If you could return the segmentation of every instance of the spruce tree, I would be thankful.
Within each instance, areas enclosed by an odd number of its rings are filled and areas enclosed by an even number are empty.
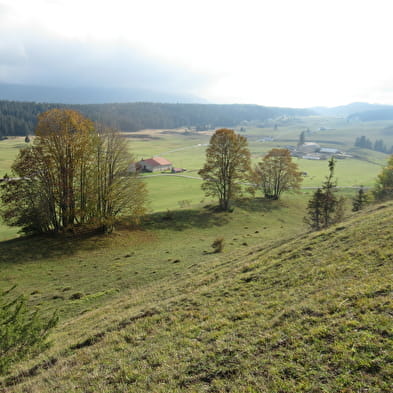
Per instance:
[[[357,211],[362,210],[365,205],[366,205],[368,201],[368,197],[364,190],[363,186],[361,186],[357,193],[352,202],[352,211]]]
[[[334,178],[335,160],[333,156],[328,162],[329,170],[329,174],[323,183],[321,188],[318,188],[309,202],[307,208],[307,214],[303,220],[314,230],[325,228],[341,220],[344,212],[344,204],[345,200],[343,197],[337,198],[335,191],[337,184]]]
[[[0,375],[5,374],[12,364],[30,355],[36,354],[45,349],[49,345],[46,341],[49,332],[56,324],[58,320],[56,314],[46,320],[40,316],[38,310],[32,312],[27,305],[26,299],[22,296],[10,299],[10,293],[14,287],[7,291],[0,292]]]

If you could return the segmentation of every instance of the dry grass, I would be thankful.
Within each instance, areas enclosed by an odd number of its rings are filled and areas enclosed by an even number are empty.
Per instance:
[[[324,231],[282,239],[259,246],[206,257],[166,277],[128,290],[107,304],[64,321],[52,337],[55,346],[40,358],[18,366],[3,384],[3,392],[147,392],[367,392],[390,392],[393,383],[392,280],[393,276],[392,257],[393,229],[391,223],[392,203],[353,215],[350,220]]]

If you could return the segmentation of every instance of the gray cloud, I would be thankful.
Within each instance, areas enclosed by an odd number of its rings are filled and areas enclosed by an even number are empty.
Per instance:
[[[69,87],[139,88],[164,91],[173,91],[187,93],[208,83],[208,77],[194,74],[175,65],[165,64],[154,58],[149,57],[122,41],[117,41],[109,43],[87,42],[66,39],[32,29],[21,31],[0,28],[0,82],[46,86]]]

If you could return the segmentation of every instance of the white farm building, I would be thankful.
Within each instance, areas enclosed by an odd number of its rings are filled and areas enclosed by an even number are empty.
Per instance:
[[[305,143],[299,146],[298,147],[298,151],[302,152],[303,153],[313,153],[319,151],[320,147],[320,145],[314,142],[305,142]]]

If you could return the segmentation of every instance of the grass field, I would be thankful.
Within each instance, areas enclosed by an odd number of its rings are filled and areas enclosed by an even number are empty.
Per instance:
[[[339,186],[357,186],[362,185],[370,187],[374,185],[376,176],[386,162],[388,156],[374,151],[354,148],[353,143],[357,136],[365,134],[371,139],[383,138],[387,144],[393,143],[393,137],[385,128],[391,126],[390,122],[383,122],[348,124],[344,119],[314,118],[298,119],[293,125],[279,127],[276,131],[272,128],[247,128],[245,135],[247,136],[254,163],[258,162],[266,152],[275,147],[283,147],[289,144],[296,144],[301,130],[310,129],[311,133],[305,137],[310,141],[324,141],[323,146],[340,148],[349,152],[355,158],[337,161],[336,174]],[[186,175],[197,176],[197,171],[202,167],[205,160],[205,150],[209,140],[211,132],[201,133],[192,133],[181,130],[144,130],[133,134],[128,134],[130,150],[137,159],[146,158],[154,156],[163,156],[172,162],[174,166],[187,169]],[[163,177],[164,178],[146,178],[149,194],[151,212],[171,210],[175,210],[182,207],[199,207],[208,202],[200,189],[200,181],[195,179]],[[301,186],[305,187],[316,187],[320,185],[327,173],[327,162],[295,159],[301,170],[308,173]],[[0,177],[10,171],[10,167],[20,148],[26,146],[23,138],[8,139],[0,142]],[[6,227],[0,223],[0,241],[15,237],[18,229]],[[263,136],[272,136],[276,139],[271,142],[259,142]],[[322,127],[329,128],[325,131],[318,131]]]
[[[393,341],[391,320],[393,271],[391,264],[393,232],[390,220],[393,204],[387,204],[355,215],[349,220],[325,231],[309,234],[293,223],[300,206],[278,206],[262,213],[271,223],[257,234],[251,221],[256,212],[249,216],[240,207],[233,215],[209,214],[210,222],[200,215],[178,214],[170,224],[158,213],[143,232],[121,231],[107,238],[70,239],[66,242],[55,239],[21,239],[2,244],[8,255],[0,253],[3,272],[1,283],[6,286],[17,280],[19,290],[31,293],[32,303],[41,305],[48,313],[56,308],[60,310],[60,324],[51,336],[53,347],[39,357],[23,363],[14,368],[9,376],[0,380],[0,388],[2,392],[161,392],[317,392],[389,392],[393,382],[392,355]],[[226,231],[225,236],[237,237],[223,254],[206,254],[211,238]],[[247,240],[248,246],[240,245]]]
[[[201,180],[174,176],[145,177],[149,193],[149,213],[140,227],[134,229],[125,218],[110,236],[27,237],[15,238],[17,229],[0,226],[0,290],[17,285],[13,293],[28,295],[30,304],[48,316],[57,309],[61,321],[51,336],[54,345],[41,355],[16,365],[6,377],[0,379],[0,392],[169,392],[245,392],[250,393],[325,392],[391,392],[392,380],[393,339],[391,319],[393,270],[391,264],[393,235],[391,221],[393,205],[389,203],[357,214],[350,213],[347,221],[325,231],[309,234],[302,219],[312,190],[284,194],[281,201],[265,201],[260,196],[239,201],[232,213],[216,212],[215,202],[204,196],[200,188]],[[341,119],[310,118],[279,129],[249,128],[246,132],[255,163],[271,148],[294,144],[305,127],[315,130],[309,137],[350,152],[357,157],[337,162],[337,174],[339,186],[371,185],[387,158],[384,154],[353,148],[353,140],[359,135],[382,135],[387,124],[350,125]],[[130,148],[138,159],[161,155],[187,170],[186,175],[194,176],[203,164],[206,145],[209,139],[207,134],[185,134],[180,131],[141,131],[130,136]],[[327,161],[317,162],[298,159],[299,167],[307,173],[303,187],[319,186],[328,172]],[[0,174],[7,172],[20,147],[26,146],[21,138],[0,142]],[[225,239],[224,253],[212,253],[211,244],[218,236]],[[276,141],[258,142],[261,137],[274,133]],[[354,190],[342,190],[343,195],[353,196]],[[317,131],[320,127],[331,128],[327,131]]]

